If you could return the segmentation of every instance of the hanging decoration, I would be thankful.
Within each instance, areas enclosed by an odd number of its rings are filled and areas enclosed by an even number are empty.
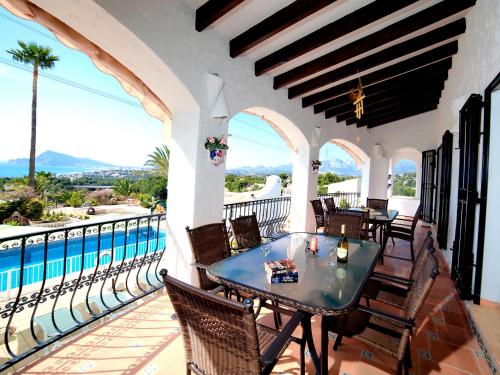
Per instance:
[[[360,78],[358,78],[358,87],[350,93],[350,98],[353,102],[353,104],[355,107],[355,115],[358,120],[362,118],[361,117],[364,113],[364,105],[363,101],[365,97],[363,90],[362,83]]]
[[[323,163],[319,160],[314,160],[311,162],[312,168],[314,173],[318,173],[319,169],[322,164]]]
[[[207,137],[207,140],[204,145],[206,149],[210,151],[210,158],[215,166],[218,166],[224,162],[226,151],[229,147],[228,148],[227,142],[223,134],[220,138],[214,137]]]

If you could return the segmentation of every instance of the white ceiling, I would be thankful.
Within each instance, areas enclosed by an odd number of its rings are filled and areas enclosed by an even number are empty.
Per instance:
[[[339,0],[327,7],[269,39],[237,58],[249,58],[253,60],[259,59],[336,20],[374,1],[372,0]],[[337,49],[356,40],[380,30],[411,15],[440,2],[442,0],[421,0],[416,3],[386,17],[365,27],[348,34],[276,68],[267,74],[274,76],[289,70]],[[294,0],[246,0],[211,26],[227,39],[232,39],[277,11],[290,4]],[[376,46],[368,52],[317,73],[318,75],[337,68],[362,57],[370,55],[390,46],[412,38],[425,33],[458,18],[463,17],[466,12],[462,12],[448,19],[425,28],[384,45]],[[204,0],[185,0],[194,10],[207,1]],[[385,66],[404,60],[424,51],[416,52],[385,64]],[[357,77],[355,75],[336,82],[335,84]],[[373,69],[360,73],[365,74],[372,70],[378,70],[383,66],[379,66]],[[306,80],[314,77],[309,75]],[[325,87],[315,91],[322,91]],[[298,83],[294,82],[292,86]]]

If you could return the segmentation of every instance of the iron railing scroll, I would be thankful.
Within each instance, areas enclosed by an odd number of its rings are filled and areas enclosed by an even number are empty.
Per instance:
[[[159,276],[159,265],[166,247],[165,214],[153,214],[145,216],[54,229],[0,239],[0,346],[4,353],[0,361],[0,372],[18,363],[34,353],[79,330],[102,317],[111,314],[121,307],[130,304],[162,287],[162,282]]]
[[[274,239],[284,236],[288,233],[288,220],[290,215],[291,201],[291,197],[281,197],[277,198],[256,200],[227,204],[224,205],[223,217],[226,221],[230,237],[231,237],[231,229],[229,224],[229,220],[242,216],[256,214],[260,230],[262,236]]]

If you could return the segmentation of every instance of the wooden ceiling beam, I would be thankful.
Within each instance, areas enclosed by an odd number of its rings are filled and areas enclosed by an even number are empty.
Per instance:
[[[376,127],[393,122],[405,119],[406,118],[414,116],[435,110],[437,109],[438,105],[430,105],[430,106],[417,109],[411,112],[412,111],[395,116],[391,118],[382,119],[378,121],[373,122],[367,125],[368,128],[372,128]]]
[[[288,89],[288,97],[292,99],[308,92],[342,79],[366,70],[391,61],[397,59],[431,46],[435,44],[457,36],[465,32],[465,17],[427,33],[388,48],[376,53],[333,70],[296,85]],[[275,89],[276,87],[276,79],[279,77],[275,77]]]
[[[242,54],[250,49],[307,17],[337,1],[335,0],[297,0],[250,28],[241,34],[232,39],[229,44],[230,48],[230,56],[234,58]]]
[[[440,96],[435,96],[433,97],[423,98],[420,100],[409,99],[398,102],[382,107],[378,107],[375,111],[370,111],[369,115],[363,116],[359,121],[355,116],[351,117],[345,121],[347,125],[360,124],[360,126],[365,126],[367,121],[376,119],[382,117],[387,117],[391,116],[396,112],[407,111],[424,106],[431,105],[435,105],[439,104]]]
[[[209,0],[197,9],[196,12],[195,27],[196,31],[200,32],[202,31],[229,12],[237,6],[246,0]]]
[[[255,66],[255,75],[259,76],[298,57],[324,45],[380,19],[408,6],[419,0],[377,0],[319,29],[256,61]]]
[[[373,98],[369,101],[364,103],[364,107],[366,114],[371,108],[375,108],[389,102],[396,102],[404,99],[413,98],[417,99],[423,96],[427,97],[431,96],[440,95],[440,94],[444,87],[444,83],[438,81],[437,83],[419,87],[412,88],[409,90],[402,92],[395,92],[391,95],[384,95]],[[325,118],[327,119],[344,114],[354,112],[354,106],[351,102],[345,105],[325,111]]]
[[[364,85],[374,84],[398,75],[403,74],[431,63],[432,65],[441,64],[443,60],[451,62],[451,56],[457,53],[458,49],[458,42],[454,41],[445,45],[424,53],[368,74],[361,76],[361,79]],[[325,90],[302,98],[302,106],[307,107],[321,102],[350,92],[357,87],[358,79],[356,78]]]
[[[363,88],[363,92],[366,98],[365,101],[372,97],[374,95],[393,92],[411,85],[420,84],[424,84],[432,82],[444,82],[448,77],[448,70],[437,70],[435,71],[430,71],[426,74],[410,74],[394,78],[375,85],[368,86]],[[350,97],[350,93],[330,100],[314,105],[314,114],[320,113],[326,110],[350,103],[352,103],[352,99]]]
[[[475,0],[446,0],[442,2],[430,7],[374,33],[353,42],[333,51],[281,74],[275,77],[275,88],[281,88],[305,78],[360,55],[366,53],[379,46],[389,43],[449,17],[475,4]]]
[[[412,108],[407,109],[403,109],[382,115],[378,116],[375,116],[371,118],[366,117],[363,121],[357,124],[357,127],[361,127],[368,126],[372,124],[377,123],[381,121],[386,121],[390,120],[394,118],[403,118],[411,116],[414,113],[419,113],[423,110],[427,110],[430,108],[437,108],[438,103],[432,103],[430,104],[426,104],[418,105]]]

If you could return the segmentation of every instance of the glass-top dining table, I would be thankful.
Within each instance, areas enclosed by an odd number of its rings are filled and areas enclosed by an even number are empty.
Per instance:
[[[302,311],[308,317],[302,324],[312,359],[319,373],[325,373],[326,367],[319,365],[319,358],[313,344],[310,326],[310,319],[312,315],[330,316],[348,313],[358,303],[363,289],[380,255],[381,244],[375,242],[349,239],[349,257],[347,263],[337,263],[336,252],[338,238],[312,233],[291,233],[275,241],[254,248],[211,265],[206,272],[210,279],[222,285],[251,293],[263,299]],[[291,259],[297,266],[299,275],[297,283],[272,284],[267,282],[264,262],[282,259]],[[317,237],[319,250],[315,256],[306,249],[312,237]]]

